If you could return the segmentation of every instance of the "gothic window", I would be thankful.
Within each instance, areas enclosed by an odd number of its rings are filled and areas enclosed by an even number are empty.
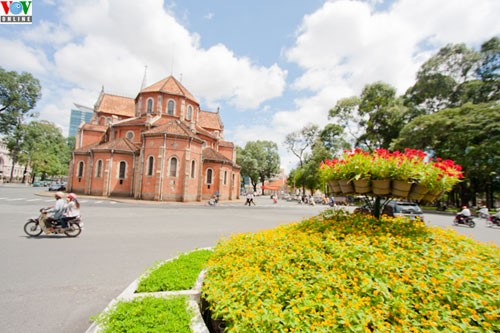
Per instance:
[[[78,164],[77,172],[77,176],[79,179],[83,177],[84,169],[84,162],[82,161],[81,160]]]
[[[120,161],[119,166],[119,172],[118,177],[121,181],[122,180],[126,178],[126,167],[127,165],[125,161]]]
[[[169,100],[168,103],[167,113],[170,115],[174,115],[175,103],[173,100]]]
[[[154,158],[153,156],[149,156],[147,166],[147,175],[149,176],[153,176],[154,168]]]
[[[187,120],[191,120],[192,119],[193,109],[191,105],[189,105],[187,109]]]
[[[172,177],[177,177],[177,174],[178,162],[177,158],[173,157],[170,159],[169,176]]]
[[[153,99],[151,98],[150,97],[147,101],[147,114],[151,114],[153,109]]]
[[[206,183],[209,185],[213,184],[212,183],[213,174],[213,170],[211,169],[207,169],[206,174]]]
[[[225,186],[227,183],[227,171],[224,171],[224,177],[223,182]]]
[[[191,178],[195,178],[195,170],[196,164],[195,160],[192,160],[191,165]]]
[[[95,173],[96,178],[98,178],[102,177],[102,166],[103,162],[102,160],[98,160],[97,162],[96,169],[96,175]]]

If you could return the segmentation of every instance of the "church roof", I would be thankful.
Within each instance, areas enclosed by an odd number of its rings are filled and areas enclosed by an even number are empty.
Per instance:
[[[204,148],[202,154],[203,161],[221,162],[226,164],[230,164],[233,165],[233,162],[220,153],[211,148]]]
[[[196,139],[201,141],[201,139],[194,134],[187,125],[182,122],[178,120],[171,120],[163,125],[156,126],[149,130],[143,133],[146,135],[165,134],[175,136],[184,137],[188,137]]]
[[[102,92],[96,105],[95,112],[101,112],[119,116],[128,117],[135,117],[135,100],[131,98],[121,96],[113,95]]]
[[[166,78],[153,84],[153,85],[147,87],[141,90],[141,92],[162,92],[170,94],[178,95],[183,96],[197,103],[198,103],[194,97],[180,82],[170,75]]]
[[[234,144],[233,142],[225,141],[221,140],[220,142],[219,140],[219,146],[221,147],[225,147],[234,148]]]
[[[106,132],[107,128],[107,126],[103,125],[87,124],[85,124],[81,127],[86,131],[102,132]]]
[[[198,124],[202,127],[208,129],[217,130],[221,131],[223,127],[223,125],[220,116],[218,112],[212,112],[200,110],[199,116],[198,119]]]
[[[129,152],[133,153],[138,151],[139,150],[139,146],[133,143],[133,142],[126,138],[117,138],[119,139],[112,140],[99,145],[93,148],[92,150],[109,150],[125,152]]]

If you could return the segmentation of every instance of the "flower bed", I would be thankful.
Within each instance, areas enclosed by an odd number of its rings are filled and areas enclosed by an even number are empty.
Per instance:
[[[379,220],[368,216],[352,215],[342,212],[330,212],[293,225],[284,226],[268,231],[234,236],[219,243],[209,263],[202,292],[209,303],[213,316],[225,322],[226,332],[434,332],[450,331],[471,332],[500,332],[500,249],[492,245],[485,245],[459,235],[454,231],[427,227],[422,223],[384,217]]]

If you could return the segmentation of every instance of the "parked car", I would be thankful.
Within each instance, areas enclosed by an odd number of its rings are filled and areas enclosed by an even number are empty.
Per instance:
[[[40,187],[44,186],[42,182],[36,181],[35,180],[32,184],[32,187]]]
[[[382,208],[382,214],[387,215],[392,217],[401,216],[409,217],[412,220],[418,219],[424,222],[424,216],[422,211],[418,204],[412,202],[406,201],[393,200],[389,200]],[[364,204],[353,211],[356,213],[372,214],[372,205],[368,204]]]
[[[408,201],[404,201],[390,200],[384,207],[382,213],[391,216],[403,216],[408,217],[412,220],[417,219],[424,221],[424,216],[422,211],[418,204]]]
[[[51,191],[65,191],[66,189],[66,185],[63,183],[58,183],[50,185],[48,190]]]

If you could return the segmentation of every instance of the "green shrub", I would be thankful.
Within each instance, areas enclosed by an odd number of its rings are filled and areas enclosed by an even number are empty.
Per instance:
[[[214,317],[225,321],[228,332],[500,332],[500,247],[476,242],[453,231],[427,227],[422,223],[400,218],[382,217],[379,221],[370,216],[331,211],[298,224],[283,226],[267,231],[233,236],[218,243],[208,265],[208,271],[204,281],[203,292]]]
[[[170,291],[187,290],[193,288],[194,285],[203,267],[214,252],[210,250],[198,250],[182,255],[171,261],[166,262],[159,267],[151,269],[139,282],[137,292],[147,292]]]
[[[193,315],[189,309],[186,297],[183,296],[169,299],[150,297],[136,298],[130,301],[118,302],[110,311],[102,313],[94,319],[99,325],[102,333],[137,333],[141,332],[148,333],[163,333],[167,332],[184,333],[191,333],[190,323]]]

